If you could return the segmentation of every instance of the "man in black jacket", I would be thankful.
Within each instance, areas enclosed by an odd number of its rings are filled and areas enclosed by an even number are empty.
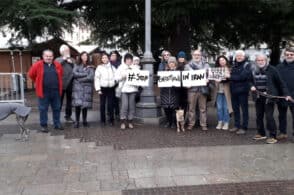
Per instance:
[[[294,84],[293,80],[294,72],[294,47],[289,47],[285,49],[284,56],[284,61],[280,64],[277,67],[278,70],[281,76],[287,87],[292,98],[294,98]],[[292,115],[292,128],[294,129],[294,103],[287,102],[283,101],[285,102],[281,102],[278,106],[279,114],[279,127],[280,133],[277,137],[277,139],[287,139],[287,111],[289,107]],[[292,132],[294,136],[294,130]]]
[[[251,64],[246,60],[245,56],[245,52],[242,50],[237,50],[235,53],[235,61],[232,67],[231,72],[230,83],[231,93],[232,105],[234,113],[234,128],[230,129],[231,132],[236,132],[238,135],[245,134],[248,127],[248,120],[249,116],[248,111],[248,100],[249,92],[250,88],[249,83],[252,77]],[[242,118],[243,120],[241,125],[240,114],[240,106],[242,110]]]
[[[63,70],[63,76],[62,81],[63,79],[63,84],[62,88],[63,88],[61,99],[61,106],[60,110],[62,109],[63,101],[63,100],[66,94],[66,101],[65,116],[65,120],[68,122],[74,122],[72,118],[71,119],[72,111],[72,97],[73,77],[73,67],[74,61],[70,56],[70,50],[68,46],[64,44],[60,46],[60,52],[61,56],[56,59],[62,66]]]
[[[266,133],[264,127],[264,114],[266,117],[266,127],[269,132],[269,137],[265,142],[269,144],[277,143],[276,137],[276,133],[277,129],[275,121],[273,114],[274,114],[275,103],[277,102],[277,99],[264,97],[268,94],[275,96],[287,96],[286,99],[290,99],[289,93],[287,88],[285,84],[282,80],[277,70],[272,66],[267,63],[267,56],[263,54],[257,54],[255,59],[256,65],[253,71],[253,79],[251,85],[251,90],[253,93],[255,101],[256,113],[256,121],[257,129],[258,133],[252,138],[256,140],[261,140],[266,139]]]

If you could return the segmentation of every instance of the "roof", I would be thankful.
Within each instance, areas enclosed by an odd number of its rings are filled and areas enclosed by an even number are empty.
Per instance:
[[[56,37],[42,43],[38,43],[34,44],[31,46],[32,56],[41,56],[43,50],[48,49],[52,50],[54,53],[55,57],[57,57],[61,54],[59,54],[59,49],[62,44],[65,44],[69,46],[71,53],[72,56],[74,57],[79,55],[79,51],[75,48],[62,39],[57,37]]]

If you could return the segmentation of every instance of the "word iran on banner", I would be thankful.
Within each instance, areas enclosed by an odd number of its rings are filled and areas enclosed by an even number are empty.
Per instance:
[[[207,75],[206,77],[207,70],[205,69],[200,69],[200,70],[182,71],[182,78],[183,86],[186,87],[204,86],[208,85],[207,84]]]
[[[158,87],[181,87],[181,71],[159,71],[157,72],[158,78]]]
[[[138,70],[136,71],[129,71],[127,76],[126,83],[126,84],[136,86],[141,86],[145,87],[149,85],[149,78],[150,76],[149,71],[145,70]]]
[[[216,67],[212,68],[209,68],[208,71],[208,80],[224,80],[226,79],[226,75],[228,72],[227,68],[223,67]]]

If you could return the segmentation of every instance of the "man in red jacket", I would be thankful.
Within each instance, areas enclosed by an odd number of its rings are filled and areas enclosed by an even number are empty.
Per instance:
[[[28,73],[29,76],[35,84],[36,89],[36,93],[38,97],[38,101],[39,105],[38,104],[40,115],[40,119],[41,131],[47,133],[48,131],[48,127],[47,123],[48,119],[48,108],[50,104],[53,114],[53,118],[54,128],[58,130],[63,130],[60,121],[60,97],[62,93],[62,78],[63,72],[61,64],[56,61],[53,61],[54,57],[53,55],[53,51],[49,50],[44,50],[42,56],[43,60],[40,60],[33,64]]]

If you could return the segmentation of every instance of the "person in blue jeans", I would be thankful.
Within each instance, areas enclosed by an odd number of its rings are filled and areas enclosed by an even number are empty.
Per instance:
[[[251,65],[246,59],[245,56],[245,52],[242,50],[237,50],[235,53],[235,60],[231,70],[230,80],[231,98],[233,108],[234,116],[234,128],[230,129],[231,132],[236,132],[237,135],[245,134],[248,127],[248,121],[249,117],[248,110],[248,99],[250,87],[250,82],[252,78],[252,74]],[[242,110],[242,122],[241,124],[241,120],[240,107]]]
[[[229,125],[230,115],[233,111],[232,108],[231,98],[229,78],[230,76],[229,69],[230,67],[228,59],[224,56],[222,55],[217,58],[216,62],[215,67],[221,67],[225,69],[225,79],[215,81],[214,98],[212,98],[216,100],[218,123],[216,129],[220,130],[220,129],[224,130],[228,130],[229,129]]]
[[[48,119],[48,108],[50,104],[53,114],[53,118],[54,128],[58,130],[63,130],[60,121],[60,106],[61,104],[60,97],[62,93],[62,80],[63,70],[61,65],[58,61],[53,61],[53,52],[50,50],[44,50],[42,56],[43,60],[40,60],[33,64],[28,73],[29,76],[35,84],[36,89],[36,93],[38,97],[39,108],[40,116],[40,124],[42,132],[48,132],[48,127],[47,123]]]

